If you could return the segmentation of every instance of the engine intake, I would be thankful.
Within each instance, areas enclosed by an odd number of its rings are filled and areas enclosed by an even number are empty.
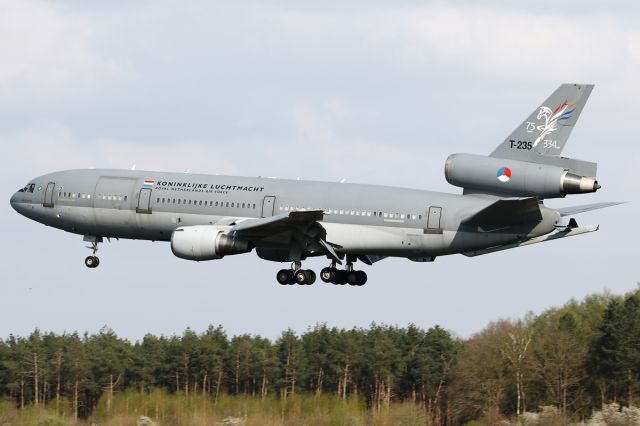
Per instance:
[[[445,167],[445,177],[450,184],[475,192],[521,197],[558,198],[570,194],[577,194],[595,192],[601,187],[594,177],[587,177],[578,175],[566,168],[550,165],[467,154],[454,154],[448,157]]]
[[[250,252],[253,248],[251,242],[237,238],[235,235],[229,233],[230,227],[212,226],[202,225],[204,226],[188,226],[175,229],[171,238],[171,248],[174,255],[183,259],[198,261],[222,259],[225,255],[240,254]]]

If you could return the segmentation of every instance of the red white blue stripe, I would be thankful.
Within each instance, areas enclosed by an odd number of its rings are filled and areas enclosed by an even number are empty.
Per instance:
[[[144,180],[143,183],[143,187],[149,188],[154,186],[155,182],[154,180]]]

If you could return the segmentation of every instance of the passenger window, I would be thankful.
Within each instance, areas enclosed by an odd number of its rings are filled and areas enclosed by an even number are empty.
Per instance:
[[[410,219],[410,214],[407,214],[406,217],[406,219]]]
[[[172,203],[175,204],[176,203],[176,199],[172,199]]]
[[[256,204],[254,202],[253,207],[254,210],[256,208]]]
[[[218,207],[218,201],[215,202],[215,207]]]
[[[209,201],[209,206],[213,206],[213,201]]]
[[[245,203],[242,203],[242,208],[245,208]]]
[[[181,200],[179,198],[178,200],[178,204],[181,204]]]
[[[128,196],[125,195],[124,197],[124,201],[127,201]],[[87,197],[90,198],[90,195]]]
[[[188,203],[190,206],[192,204],[192,200],[189,200]]]
[[[422,215],[419,215],[419,219],[422,219]]]
[[[87,194],[87,198],[90,199],[91,198],[91,194]],[[125,195],[125,201],[127,197]]]
[[[157,198],[157,203],[160,203],[160,198]]]
[[[164,204],[166,200],[165,198],[162,198],[162,203]]]
[[[226,202],[226,207],[229,207],[229,202]]]

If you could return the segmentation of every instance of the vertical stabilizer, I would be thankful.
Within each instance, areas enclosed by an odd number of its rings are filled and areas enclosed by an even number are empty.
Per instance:
[[[563,84],[547,99],[531,113],[529,117],[512,132],[490,155],[492,157],[540,163],[548,163],[549,157],[559,157],[582,110],[594,86],[590,84]]]

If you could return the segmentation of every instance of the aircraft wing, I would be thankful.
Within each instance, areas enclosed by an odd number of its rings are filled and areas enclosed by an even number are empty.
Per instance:
[[[481,210],[462,220],[462,224],[466,225],[485,226],[509,226],[523,223],[539,221],[542,217],[537,198],[525,198],[523,199],[500,199]]]
[[[311,210],[309,211],[293,211],[280,214],[275,216],[257,219],[250,219],[239,223],[230,229],[231,232],[237,232],[237,234],[249,239],[258,239],[270,237],[274,235],[294,231],[302,231],[311,227],[323,218],[324,214],[323,210]]]
[[[319,222],[324,218],[324,210],[311,210],[307,211],[295,211],[283,213],[275,216],[257,219],[250,219],[239,223],[229,230],[242,237],[251,240],[257,245],[278,244],[282,245],[287,244],[297,246],[300,251],[306,250],[325,253],[338,263],[341,263],[340,258],[335,251],[336,246],[326,241],[326,231]]]

